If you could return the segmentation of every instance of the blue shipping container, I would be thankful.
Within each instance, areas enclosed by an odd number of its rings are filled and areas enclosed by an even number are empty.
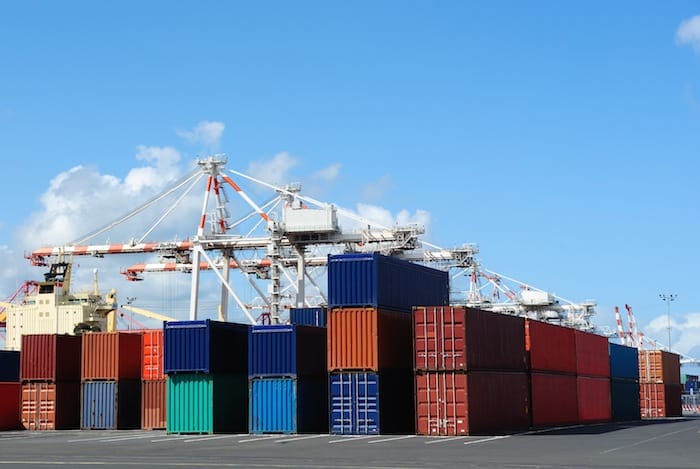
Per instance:
[[[249,432],[254,433],[326,433],[328,429],[327,406],[328,399],[327,376],[316,376],[314,377],[286,378],[271,378],[267,377],[251,378],[250,383],[250,401]]]
[[[611,379],[611,416],[613,421],[622,421],[641,420],[640,405],[640,386],[638,382],[630,380]]]
[[[350,434],[357,435],[403,433],[410,434],[415,432],[415,411],[413,373],[401,370],[391,370],[378,373],[368,372],[340,372],[332,373],[329,378],[330,386],[330,432],[334,434]]]
[[[164,327],[164,370],[165,374],[198,372],[207,373],[247,373],[248,332],[249,326],[241,324],[207,320],[165,322]]]
[[[82,382],[81,387],[81,429],[140,429],[141,393],[141,385],[140,380],[122,380],[120,381],[98,381]]]
[[[10,351],[0,350],[0,382],[20,382],[20,351]]]
[[[248,371],[250,376],[284,376],[293,377],[299,375],[326,375],[326,356],[327,346],[326,337],[327,329],[309,326],[285,325],[262,325],[249,328],[248,351]]]
[[[613,378],[617,378],[635,380],[639,379],[638,349],[613,343],[609,343],[610,369],[612,379]]]
[[[697,381],[686,381],[685,386],[684,384],[685,389],[685,391],[684,389],[685,394],[698,394],[699,388],[699,382]]]
[[[314,307],[310,308],[290,308],[290,323],[297,325],[306,325],[320,327],[327,327],[327,308],[321,307]]]
[[[410,312],[414,306],[441,306],[449,304],[449,277],[447,272],[434,269],[410,262],[374,253],[376,254],[352,254],[330,255],[328,261],[328,288],[329,304],[330,308],[348,306],[384,308]]]

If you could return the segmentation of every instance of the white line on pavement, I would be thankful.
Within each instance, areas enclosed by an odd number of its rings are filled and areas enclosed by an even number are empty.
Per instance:
[[[382,439],[369,441],[368,444],[372,444],[386,442],[400,440],[412,438],[416,438],[416,435],[406,435],[402,436],[394,437]]]
[[[508,438],[511,436],[509,435],[503,435],[501,436],[497,436],[489,438],[474,441],[470,441],[464,442],[464,445],[468,445],[482,443],[498,440]]]

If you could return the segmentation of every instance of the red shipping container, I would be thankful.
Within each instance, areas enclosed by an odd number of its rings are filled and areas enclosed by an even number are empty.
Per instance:
[[[20,362],[20,373],[22,381],[70,381],[79,382],[81,377],[81,354],[82,344],[81,337],[62,334],[34,334],[21,336],[22,350]]]
[[[531,412],[532,426],[537,427],[566,424],[578,423],[577,382],[577,377],[573,375],[541,373],[533,372],[531,376]]]
[[[87,333],[82,335],[82,356],[81,377],[82,381],[91,380],[105,380],[140,379],[141,373],[142,338],[140,334],[120,332],[97,332],[95,333]]]
[[[640,400],[641,414],[642,418],[678,417],[682,415],[682,404],[681,400],[682,390],[682,386],[674,384],[669,385],[656,383],[640,383]]]
[[[329,371],[356,370],[378,371],[382,369],[412,369],[412,318],[410,314],[388,310],[359,307],[335,308],[328,313],[327,355]]]
[[[13,382],[0,382],[0,431],[13,430],[21,429],[20,409],[21,405],[21,384]]]
[[[575,331],[576,363],[577,374],[582,376],[603,377],[610,378],[610,369],[609,342],[608,338],[592,333],[577,330]]]
[[[143,339],[142,374],[142,379],[147,380],[161,380],[165,378],[163,371],[163,329],[156,329],[154,330],[145,330],[142,334]]]
[[[528,376],[526,372],[478,372],[430,371],[416,373],[416,423],[417,435],[466,435],[484,433],[497,433],[525,429],[529,427]]]
[[[610,379],[599,377],[586,377],[578,376],[577,381],[578,420],[583,423],[606,422],[611,420],[611,408]]]
[[[681,384],[680,377],[680,355],[660,350],[648,350],[646,351],[639,351],[639,380],[646,383]]]
[[[157,429],[166,429],[166,378],[158,380],[154,380],[142,381],[142,393],[141,428],[150,430]]]
[[[524,338],[524,318],[462,307],[434,306],[432,307],[415,307],[413,313],[414,345],[415,354],[414,364],[415,370],[458,370],[465,371],[482,370],[505,371],[526,371],[526,356]]]
[[[21,415],[23,427],[28,430],[47,430],[80,429],[80,382],[53,383],[45,382],[29,382],[22,385],[22,394]]]
[[[534,371],[567,373],[576,374],[575,340],[574,329],[569,328],[534,320],[527,319],[525,323],[525,335],[526,349],[529,353],[529,368]]]

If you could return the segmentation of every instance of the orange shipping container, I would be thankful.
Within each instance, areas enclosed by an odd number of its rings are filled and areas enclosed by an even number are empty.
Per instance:
[[[654,383],[640,383],[640,396],[641,418],[647,418],[670,417],[678,417],[682,415],[682,406],[681,401],[682,385],[670,385]]]
[[[107,380],[140,379],[141,371],[142,338],[140,334],[120,332],[97,332],[95,333],[87,333],[82,335],[82,349],[81,380]]]
[[[166,429],[166,379],[160,380],[156,380],[142,381],[142,401],[141,424],[141,428],[150,430],[157,429]]]
[[[681,383],[680,378],[680,355],[659,350],[647,350],[645,351],[639,351],[639,379],[640,383],[660,383],[677,385]]]
[[[402,312],[373,308],[350,307],[346,308],[333,308],[328,315],[327,353],[329,371],[356,370],[378,371],[382,369],[411,369],[413,360],[412,333],[412,315]]]
[[[163,371],[163,329],[156,329],[152,330],[147,330],[143,331],[143,348],[142,365],[143,363],[142,376],[142,380],[161,380],[165,378]]]
[[[22,385],[22,394],[21,415],[23,427],[28,430],[47,430],[76,429],[80,428],[80,384],[76,382],[57,383],[45,382],[27,382]]]

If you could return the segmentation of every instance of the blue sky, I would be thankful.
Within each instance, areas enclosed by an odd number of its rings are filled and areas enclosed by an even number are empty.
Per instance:
[[[284,176],[303,181],[315,197],[352,208],[362,203],[428,220],[428,240],[445,247],[475,242],[484,266],[574,300],[597,299],[599,323],[613,325],[612,306],[631,303],[646,334],[665,339],[665,306],[657,297],[662,291],[679,294],[672,306],[674,340],[684,352],[700,357],[700,307],[696,293],[698,254],[695,248],[699,232],[697,171],[700,85],[700,25],[688,21],[700,14],[697,2],[460,2],[456,1],[392,2],[121,2],[112,5],[90,2],[9,2],[3,2],[0,25],[0,140],[5,163],[0,220],[0,296],[7,297],[22,279],[41,275],[21,258],[35,241],[65,242],[65,226],[55,222],[57,212],[79,234],[96,227],[84,213],[122,212],[91,192],[101,187],[123,187],[132,169],[148,167],[151,188],[182,172],[198,155],[226,152],[231,167],[246,172],[255,162],[282,163]],[[82,184],[52,190],[52,180],[78,166],[84,169]],[[202,122],[223,124],[210,139],[195,131]],[[70,204],[50,205],[61,190],[71,192]],[[335,168],[325,180],[317,172]],[[131,284],[117,285],[127,296]],[[172,149],[176,161],[161,156]]]

